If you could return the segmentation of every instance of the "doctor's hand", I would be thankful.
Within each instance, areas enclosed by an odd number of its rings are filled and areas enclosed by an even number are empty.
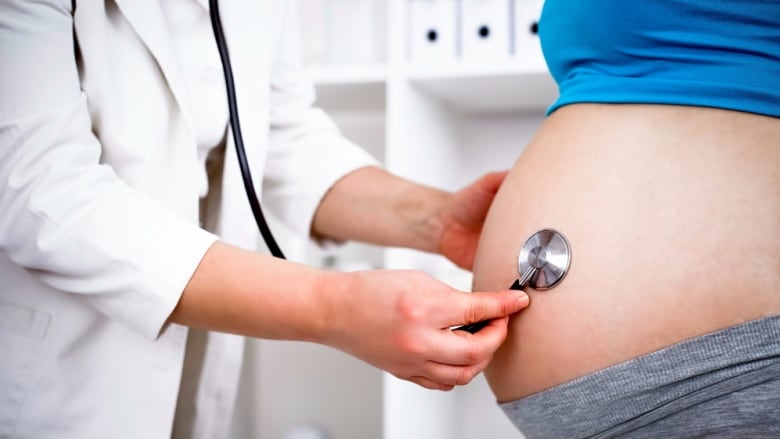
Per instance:
[[[438,243],[438,252],[460,267],[471,270],[473,267],[477,245],[482,228],[490,206],[507,173],[507,171],[487,174],[472,184],[452,194],[439,214],[440,232]]]
[[[318,341],[340,349],[398,377],[431,389],[450,390],[455,386],[467,384],[484,369],[507,335],[508,316],[528,306],[528,297],[521,291],[485,292],[465,293],[457,291],[421,272],[402,270],[369,270],[350,273],[334,273],[328,285],[337,285],[341,293],[329,297],[339,297],[339,301],[326,300],[332,307],[324,313],[329,317],[325,329],[320,332],[325,338]],[[489,325],[475,334],[450,329],[451,327],[491,319]]]

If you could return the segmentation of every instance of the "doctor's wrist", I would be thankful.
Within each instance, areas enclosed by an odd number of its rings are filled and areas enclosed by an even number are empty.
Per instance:
[[[350,299],[351,279],[350,273],[323,270],[317,275],[311,299],[313,305],[311,314],[304,317],[305,327],[304,331],[306,341],[333,346],[338,345],[339,334],[345,331],[344,327],[346,323]]]
[[[412,209],[405,215],[409,220],[411,234],[414,238],[414,243],[408,247],[431,253],[439,253],[440,245],[445,228],[447,203],[452,194],[435,189],[425,188],[424,198],[422,198],[418,201],[416,209]]]

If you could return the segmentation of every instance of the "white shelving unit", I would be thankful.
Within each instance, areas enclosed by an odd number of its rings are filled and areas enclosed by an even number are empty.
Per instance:
[[[456,190],[487,172],[511,167],[544,118],[545,109],[556,97],[557,89],[538,53],[509,55],[499,60],[457,60],[433,64],[411,63],[408,44],[409,0],[300,0],[304,50],[310,47],[310,71],[317,88],[319,105],[333,117],[345,136],[364,146],[392,172],[418,182],[449,190]],[[250,341],[233,436],[275,439],[293,438],[294,429],[309,426],[322,434],[306,438],[351,439],[463,439],[475,437],[522,438],[499,409],[482,375],[470,384],[447,393],[427,390],[376,370],[354,358],[325,347],[301,343]],[[460,289],[470,290],[470,274],[458,269],[441,257],[405,249],[388,249],[351,243],[331,254],[309,248],[276,225],[274,230],[292,257],[315,265],[344,270],[373,267],[421,269]],[[349,23],[318,22],[351,15],[323,12],[330,4],[342,9],[351,5],[370,21],[373,34],[369,36],[376,53],[369,57],[360,49],[356,59],[327,55],[333,48],[324,43],[349,41],[342,36],[320,35],[340,29],[358,39]],[[538,0],[514,0],[520,3]],[[532,27],[526,22],[520,29]]]

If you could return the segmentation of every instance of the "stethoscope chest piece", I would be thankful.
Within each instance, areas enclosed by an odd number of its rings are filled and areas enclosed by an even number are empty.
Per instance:
[[[527,285],[536,290],[543,290],[552,288],[562,280],[568,271],[571,260],[571,248],[565,237],[560,233],[551,229],[543,229],[533,234],[524,244],[518,256],[518,269],[521,274],[532,272]]]
[[[533,234],[525,243],[521,249],[518,258],[518,268],[520,276],[509,289],[521,290],[527,287],[537,290],[544,290],[552,288],[562,280],[568,271],[571,260],[571,250],[568,242],[562,234],[552,229],[543,229]],[[461,326],[454,329],[475,333],[487,325],[489,321],[482,321]]]
[[[515,281],[509,289],[514,290],[521,290],[526,287],[530,287],[536,290],[548,290],[558,284],[566,274],[571,263],[571,248],[563,235],[553,229],[544,229],[533,234],[523,245],[517,258],[518,271],[520,272],[520,278]],[[455,330],[469,332],[473,334],[488,325],[488,320],[483,321],[457,327]]]

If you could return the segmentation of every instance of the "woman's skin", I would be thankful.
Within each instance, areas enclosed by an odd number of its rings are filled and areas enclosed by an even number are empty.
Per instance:
[[[506,178],[488,214],[476,259],[474,289],[487,290],[508,287],[517,276],[516,256],[523,243],[536,229],[555,228],[567,237],[573,250],[570,272],[559,285],[549,291],[529,291],[531,306],[511,319],[508,337],[485,372],[496,398],[501,402],[521,398],[583,375],[717,329],[780,313],[780,119],[725,110],[677,106],[579,104],[560,108],[546,120]]]
[[[169,320],[184,325],[262,338],[312,341],[338,348],[390,373],[428,388],[446,390],[466,383],[483,370],[505,338],[508,316],[528,306],[527,294],[509,291],[461,293],[421,272],[398,270],[370,270],[351,273],[329,272],[255,253],[217,242],[207,252],[183,293]],[[462,267],[471,269],[485,214],[506,173],[488,174],[477,182],[453,194],[414,184],[376,168],[363,168],[349,174],[337,182],[325,196],[315,215],[312,231],[314,237],[342,240],[356,240],[382,245],[403,246],[442,254]],[[451,331],[449,327],[494,318],[488,327],[474,335],[461,331]]]

